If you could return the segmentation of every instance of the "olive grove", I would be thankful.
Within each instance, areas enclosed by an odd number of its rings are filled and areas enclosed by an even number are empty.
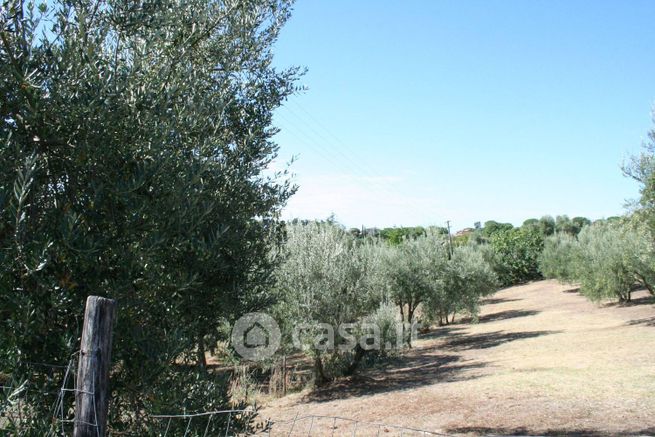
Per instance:
[[[284,252],[285,260],[278,269],[277,277],[280,300],[275,311],[284,324],[289,349],[294,334],[301,337],[303,350],[313,358],[316,382],[323,383],[337,376],[354,372],[365,357],[391,353],[405,346],[411,346],[412,325],[420,320],[425,326],[435,322],[442,324],[452,321],[457,313],[476,318],[481,298],[496,290],[497,277],[478,246],[457,247],[453,254],[449,256],[447,240],[440,232],[430,232],[389,244],[382,239],[359,239],[336,224],[311,222],[291,225],[287,228],[288,238]],[[369,338],[377,344],[351,340],[354,338]],[[304,327],[302,334],[297,331],[298,327]]]

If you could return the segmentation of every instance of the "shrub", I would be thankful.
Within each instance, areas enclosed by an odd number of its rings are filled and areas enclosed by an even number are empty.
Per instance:
[[[491,237],[489,243],[493,253],[492,262],[493,267],[499,279],[501,285],[508,286],[523,283],[530,280],[539,279],[541,276],[538,265],[538,260],[543,248],[543,237],[541,232],[533,227],[522,227],[495,233]]]

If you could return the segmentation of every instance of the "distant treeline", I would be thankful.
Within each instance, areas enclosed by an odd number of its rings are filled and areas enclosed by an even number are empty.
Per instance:
[[[489,260],[493,266],[501,285],[508,286],[543,278],[542,272],[539,267],[539,260],[546,238],[556,234],[564,234],[575,238],[584,227],[593,223],[587,217],[576,217],[570,218],[566,215],[551,216],[547,215],[538,219],[532,218],[525,220],[521,226],[516,227],[510,223],[503,223],[492,220],[474,223],[472,228],[468,228],[455,232],[449,232],[448,228],[440,226],[387,227],[382,229],[373,227],[350,228],[346,231],[356,239],[371,239],[383,241],[394,247],[405,241],[427,236],[441,236],[452,252],[454,247],[488,245],[493,255]],[[309,220],[294,220],[291,224],[310,224]],[[602,221],[614,222],[621,219],[618,217],[611,217]],[[324,222],[336,224],[332,216]]]

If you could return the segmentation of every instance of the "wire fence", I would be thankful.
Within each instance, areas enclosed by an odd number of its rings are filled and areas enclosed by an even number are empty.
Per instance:
[[[235,426],[236,423],[249,422],[256,417],[256,411],[252,410],[224,410],[191,414],[165,415],[153,415],[149,417],[166,425],[161,437],[176,436],[181,436],[185,437],[196,436],[208,437],[221,435],[226,436],[231,436],[238,435],[239,430]],[[183,427],[184,431],[182,435],[180,432]],[[178,426],[182,423],[182,427]]]
[[[349,435],[353,437],[360,436],[400,436],[404,437],[417,436],[446,436],[447,434],[415,428],[402,426],[371,422],[338,416],[320,415],[307,415],[299,417],[298,415],[291,420],[279,421],[268,421],[269,425],[267,431],[267,435],[286,435],[290,436],[294,435],[311,436],[340,436]],[[271,434],[274,429],[277,433]],[[283,434],[286,430],[287,434]]]
[[[255,418],[257,412],[253,410],[223,410],[192,414],[164,415],[154,415],[150,418],[162,421],[164,425],[163,437],[174,436],[188,437],[233,436],[239,435],[250,436],[301,436],[305,437],[346,436],[358,437],[369,436],[405,437],[422,436],[448,436],[448,434],[416,428],[365,421],[339,416],[317,415],[296,415],[293,419],[283,420],[275,420],[269,419],[256,425],[254,430],[239,431],[231,427],[236,422],[231,419]],[[218,421],[222,422],[224,427],[218,432],[210,433],[210,424]],[[178,433],[170,433],[174,425],[178,421]]]
[[[371,436],[400,437],[427,436],[448,436],[443,433],[416,428],[372,422],[339,416],[319,415],[297,415],[291,419],[281,420],[270,419],[262,420],[255,409],[228,409],[206,412],[160,415],[149,415],[153,427],[148,434],[160,437],[218,437],[247,436],[280,436],[291,437],[295,436],[318,437],[350,436],[354,437]],[[23,363],[21,365],[39,367],[42,373],[45,368],[46,382],[35,383],[28,380],[18,383],[8,378],[0,384],[0,435],[13,435],[17,429],[31,426],[25,414],[25,404],[31,396],[42,396],[55,399],[51,406],[49,430],[43,434],[49,437],[72,436],[74,427],[82,425],[90,427],[92,434],[101,435],[96,412],[94,411],[95,422],[80,421],[75,415],[75,405],[82,396],[92,396],[95,400],[95,387],[85,388],[78,388],[77,373],[80,353],[76,351],[66,365],[38,363]]]
[[[65,436],[68,428],[72,428],[76,425],[83,425],[91,428],[96,436],[100,437],[100,428],[98,418],[98,414],[95,401],[96,397],[95,383],[96,379],[95,372],[90,379],[91,383],[91,387],[79,387],[77,379],[77,374],[80,352],[80,350],[72,355],[66,368],[66,370],[53,411],[53,422],[58,425],[57,431],[53,431],[52,436],[58,435]],[[84,396],[89,396],[92,400],[94,422],[87,422],[75,416],[75,404]],[[89,356],[92,361],[96,359],[96,354],[90,354]],[[94,372],[97,366],[92,365],[88,367]],[[68,392],[73,394],[67,397]]]
[[[39,367],[38,375],[45,375],[45,379],[37,381],[26,379],[21,380],[11,375],[5,378],[8,382],[0,385],[0,435],[17,433],[19,430],[34,427],[49,428],[45,435],[49,437],[66,436],[72,435],[75,424],[82,424],[95,429],[94,434],[100,436],[96,412],[94,412],[96,419],[94,424],[80,420],[75,417],[75,405],[80,396],[91,396],[95,401],[95,386],[88,389],[79,389],[77,382],[77,368],[79,357],[79,351],[72,354],[67,365],[29,362],[21,362],[18,367]],[[30,418],[26,413],[27,409],[32,408],[36,403],[29,401],[37,397],[41,398],[40,406],[46,403],[48,399],[53,399],[49,412],[50,418],[47,423],[36,423],[30,422]],[[21,368],[20,374],[27,373]],[[91,380],[95,382],[95,374]]]

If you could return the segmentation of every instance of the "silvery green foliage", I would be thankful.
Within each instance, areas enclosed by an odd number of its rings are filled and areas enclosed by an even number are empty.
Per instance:
[[[353,323],[352,333],[357,337],[367,332],[366,324],[375,324],[381,336],[378,343],[382,351],[403,346],[409,339],[410,330],[402,328],[402,322],[412,323],[420,313],[429,321],[436,320],[446,323],[449,316],[457,312],[476,316],[480,299],[496,290],[497,279],[481,248],[476,246],[458,247],[449,258],[447,240],[440,234],[431,232],[414,238],[406,238],[396,245],[390,245],[378,240],[358,240],[334,223],[291,224],[287,229],[288,238],[284,251],[285,260],[276,271],[282,302],[275,308],[289,342],[294,328],[303,325],[311,327],[299,339],[307,352],[314,356],[316,372],[319,380],[351,371],[363,356],[361,348],[355,347],[346,351],[339,351],[340,341],[339,324]],[[316,326],[320,323],[332,325],[336,351],[323,351],[316,340],[323,338],[324,329]]]
[[[285,248],[285,260],[278,269],[277,275],[278,285],[284,302],[278,310],[278,314],[283,315],[288,339],[292,330],[304,326],[305,335],[300,335],[299,339],[307,352],[314,356],[317,376],[319,382],[341,373],[348,367],[353,350],[339,350],[341,339],[337,328],[344,323],[358,324],[379,306],[379,293],[374,289],[376,262],[371,255],[377,253],[365,243],[359,242],[349,233],[335,224],[311,222],[306,224],[292,224],[287,229],[288,238]],[[334,347],[323,350],[322,334],[329,335],[317,324],[327,324],[333,328]]]
[[[652,230],[644,220],[639,215],[635,215],[626,225],[625,236],[627,244],[630,248],[627,252],[628,264],[630,268],[635,274],[638,283],[647,288],[651,294],[655,294],[655,237]]]
[[[655,251],[652,234],[645,224],[635,218],[609,222],[598,222],[586,227],[579,233],[577,245],[572,245],[574,264],[573,276],[576,282],[580,283],[582,293],[594,302],[609,298],[617,298],[621,301],[629,301],[631,292],[635,285],[640,284],[652,290],[652,285],[655,278]]]
[[[464,312],[476,318],[479,311],[479,303],[481,299],[495,292],[499,281],[491,265],[485,260],[483,252],[474,246],[464,246],[456,248],[450,261],[447,276],[448,280],[446,286],[452,295],[452,303],[455,312]]]
[[[479,302],[482,297],[494,292],[497,286],[498,280],[490,264],[485,257],[484,247],[474,245],[457,247],[449,258],[447,241],[442,235],[431,233],[427,235],[405,240],[399,245],[389,248],[384,266],[391,299],[398,307],[403,321],[413,322],[418,309],[428,322],[448,323],[448,317],[458,313],[466,313],[473,316],[477,315]]]
[[[594,302],[607,298],[617,297],[621,300],[627,300],[631,289],[635,282],[635,277],[627,262],[627,250],[632,249],[627,244],[626,234],[620,225],[612,223],[597,223],[582,230],[578,237],[578,248],[576,258],[576,276],[581,286],[581,292]]]
[[[389,253],[385,259],[385,269],[390,289],[390,298],[398,306],[403,322],[412,323],[418,307],[428,299],[432,302],[446,300],[445,281],[445,274],[447,270],[448,256],[447,242],[443,236],[430,233],[413,239],[406,239],[396,246],[389,248]]]
[[[539,268],[542,274],[547,278],[558,279],[562,281],[569,281],[574,280],[576,276],[575,272],[576,262],[575,254],[578,244],[576,237],[566,233],[557,233],[546,238],[544,242],[544,249],[539,259]]]
[[[645,286],[652,292],[655,281],[655,246],[653,236],[648,226],[638,214],[631,217],[613,221],[602,221],[584,227],[577,238],[566,234],[557,234],[546,238],[544,250],[540,258],[540,269],[546,277],[558,279],[567,282],[580,284],[581,292],[591,300],[597,302],[605,299],[616,298],[623,302],[629,300],[631,291],[637,285]]]
[[[643,145],[642,153],[632,156],[630,160],[624,164],[622,169],[625,175],[637,181],[640,185],[640,199],[632,205],[641,213],[651,229],[655,229],[655,133],[655,129],[651,129],[648,133],[648,139]],[[653,121],[655,121],[655,114],[653,114]]]
[[[400,323],[397,307],[391,303],[382,303],[376,311],[365,318],[365,323],[372,324],[379,328],[380,336],[380,343],[381,351],[386,352],[391,352],[403,346],[403,344],[400,338],[401,332],[399,329]]]
[[[492,294],[498,286],[498,279],[491,266],[485,259],[483,251],[480,246],[471,245],[456,247],[451,258],[446,264],[441,273],[441,279],[434,291],[428,298],[424,306],[425,313],[429,320],[436,321],[441,324],[448,323],[448,316],[454,317],[455,313],[463,313],[476,318],[479,311],[479,304],[482,297]]]
[[[371,286],[372,271],[374,267],[366,252],[350,234],[335,224],[315,223],[291,225],[287,228],[288,239],[285,248],[285,260],[278,270],[279,287],[285,293],[287,301],[295,311],[294,320],[304,322],[330,323],[335,326],[340,323],[355,321],[377,306]]]

